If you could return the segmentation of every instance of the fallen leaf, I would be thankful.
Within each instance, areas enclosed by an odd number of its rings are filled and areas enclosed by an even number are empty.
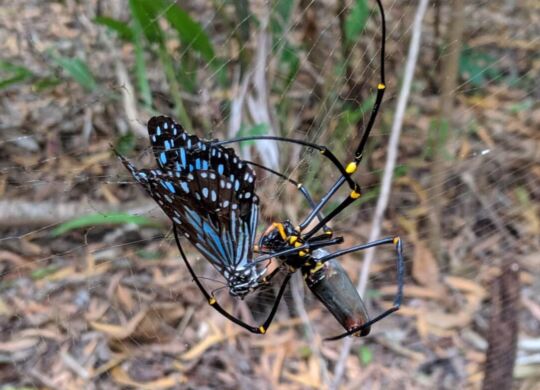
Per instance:
[[[125,288],[122,284],[118,284],[116,291],[116,295],[119,302],[122,306],[127,312],[132,312],[135,306],[135,302],[134,301],[131,293],[129,289]]]
[[[201,356],[205,351],[213,346],[222,342],[232,336],[230,336],[218,331],[216,332],[214,329],[214,333],[206,337],[188,351],[182,355],[182,360],[192,360],[197,358]],[[233,332],[232,338],[237,336],[240,332],[240,330]]]
[[[187,383],[187,377],[182,374],[178,373],[174,373],[160,379],[148,382],[139,382],[131,379],[128,373],[124,371],[122,367],[116,365],[111,371],[111,375],[114,380],[118,383],[127,386],[131,386],[136,388],[145,390],[147,389],[151,390],[158,389],[167,389],[175,387],[179,385]]]
[[[135,330],[139,323],[143,320],[147,312],[146,308],[138,313],[130,320],[125,324],[119,325],[103,323],[95,321],[91,321],[90,324],[94,329],[104,333],[109,336],[116,339],[124,339],[130,336]]]
[[[461,291],[465,293],[473,294],[480,299],[484,299],[487,294],[485,289],[473,280],[452,276],[446,276],[444,279],[445,283],[450,287]]]
[[[525,296],[523,296],[522,299],[522,303],[538,321],[540,321],[540,305],[532,300]]]
[[[422,241],[415,242],[415,247],[412,270],[412,276],[417,282],[427,287],[440,289],[439,270],[438,265],[432,253]]]
[[[0,342],[0,352],[14,352],[23,350],[31,348],[36,346],[40,341],[39,339],[35,338],[25,338],[21,339],[13,340],[5,342]]]
[[[408,284],[404,286],[403,293],[408,299],[413,298],[444,300],[448,297],[444,294],[442,294],[443,290],[439,289],[434,290],[434,289]],[[394,296],[396,293],[397,286],[384,286],[378,289],[378,291],[381,295],[388,296]]]

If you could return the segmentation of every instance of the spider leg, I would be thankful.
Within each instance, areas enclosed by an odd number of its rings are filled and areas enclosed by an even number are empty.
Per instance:
[[[315,201],[314,201],[306,187],[301,183],[294,180],[282,173],[276,171],[261,164],[256,163],[251,161],[243,161],[246,163],[267,171],[281,178],[282,179],[287,181],[296,187],[303,195],[312,209],[316,207]],[[323,219],[323,216],[320,210],[314,215],[317,215],[318,219],[321,220]],[[322,229],[325,231],[331,231],[325,224]]]
[[[382,245],[391,244],[395,245],[396,255],[397,281],[397,291],[391,308],[378,315],[378,316],[363,324],[339,335],[325,339],[325,341],[334,341],[357,333],[369,328],[370,326],[388,316],[399,309],[402,301],[404,280],[404,264],[402,242],[399,237],[390,237],[360,245],[354,246],[350,248],[335,252],[319,259],[323,263],[344,254]]]
[[[290,272],[285,277],[282,283],[273,306],[267,318],[261,326],[255,327],[248,324],[239,319],[228,312],[218,303],[214,296],[207,291],[199,280],[191,266],[182,248],[178,235],[176,224],[173,224],[173,229],[176,243],[182,257],[193,279],[208,302],[213,308],[229,320],[236,324],[253,333],[260,334],[264,334],[272,322],[287,285],[292,275]]]
[[[260,263],[271,259],[277,257],[288,255],[299,254],[300,256],[304,256],[300,252],[311,250],[333,245],[341,244],[343,241],[343,237],[337,237],[330,239],[326,240],[322,240],[314,242],[306,242],[299,246],[287,249],[273,253],[262,255],[254,259],[250,266],[254,266]]]
[[[298,226],[300,231],[304,230],[315,217],[344,183],[346,181],[348,182],[351,192],[346,199],[304,236],[305,239],[309,239],[312,235],[347,207],[360,197],[360,188],[356,182],[352,180],[351,175],[356,172],[357,168],[363,157],[364,150],[378,114],[386,88],[385,81],[385,71],[384,64],[386,32],[386,27],[384,10],[381,1],[377,0],[378,7],[381,15],[382,23],[380,61],[380,81],[377,86],[377,95],[370,116],[368,123],[356,148],[354,155],[354,159],[344,168],[337,160],[337,159],[326,147],[301,141],[284,138],[270,136],[261,138],[253,137],[240,138],[239,141],[251,139],[273,139],[279,141],[295,143],[320,150],[322,154],[329,158],[339,170],[341,176],[334,184],[329,191],[313,209],[303,222]]]
[[[275,136],[247,136],[229,140],[214,142],[212,145],[221,146],[233,143],[237,143],[256,140],[270,140],[279,142],[283,142],[301,145],[313,149],[318,150],[322,155],[330,160],[348,183],[351,189],[357,188],[357,184],[351,179],[350,174],[347,173],[346,168],[341,163],[330,149],[325,146],[301,140],[290,138]]]

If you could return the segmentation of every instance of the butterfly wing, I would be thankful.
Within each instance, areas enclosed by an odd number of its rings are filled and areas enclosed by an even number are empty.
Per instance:
[[[251,261],[258,217],[258,197],[254,194],[255,173],[236,156],[233,150],[217,146],[185,133],[181,127],[168,117],[154,117],[149,122],[148,126],[154,154],[158,163],[159,169],[139,170],[120,155],[121,160],[134,177],[147,191],[190,242],[227,278],[228,273],[245,268]]]

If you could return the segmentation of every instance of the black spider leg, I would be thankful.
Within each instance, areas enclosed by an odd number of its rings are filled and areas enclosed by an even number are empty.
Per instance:
[[[315,242],[310,241],[305,243],[300,246],[286,249],[277,252],[273,252],[269,254],[265,254],[255,258],[250,264],[250,266],[255,266],[258,264],[273,258],[278,257],[290,255],[294,255],[301,251],[309,250],[313,250],[324,247],[329,246],[341,244],[343,241],[343,237],[337,237],[332,239],[322,240],[318,240]]]
[[[282,283],[273,306],[267,318],[261,326],[257,327],[252,326],[244,322],[231,314],[221,307],[213,295],[206,290],[192,268],[184,252],[179,239],[176,224],[173,224],[173,228],[176,244],[187,267],[194,281],[208,302],[212,307],[226,318],[236,324],[253,333],[260,334],[264,334],[272,322],[287,285],[292,275],[290,272],[285,277]]]
[[[312,229],[303,239],[307,240],[318,230],[325,227],[327,222],[340,212],[347,206],[360,196],[360,186],[351,178],[351,174],[347,173],[347,168],[344,167],[335,156],[332,151],[325,146],[289,138],[273,136],[250,136],[224,141],[217,142],[212,145],[222,145],[253,140],[271,140],[279,142],[286,142],[300,145],[320,151],[321,154],[330,160],[339,171],[341,176],[328,192],[317,205],[312,205],[312,210],[308,216],[301,224],[297,226],[297,230],[302,231],[316,216],[320,215],[322,209],[346,180],[349,185],[351,192],[348,198],[327,216],[320,219],[316,229]]]
[[[306,218],[298,227],[300,231],[304,230],[315,217],[341,187],[346,180],[349,185],[351,192],[348,197],[325,217],[313,228],[303,236],[304,241],[308,239],[348,206],[360,197],[360,186],[350,177],[356,170],[363,157],[363,152],[376,119],[386,89],[384,64],[386,32],[386,26],[384,10],[381,1],[377,0],[377,2],[381,17],[381,37],[380,66],[380,81],[377,87],[377,93],[375,102],[371,112],[369,120],[361,139],[355,151],[354,160],[344,167],[335,156],[327,147],[304,141],[282,137],[272,136],[255,136],[243,137],[226,141],[218,142],[217,145],[224,145],[229,143],[246,141],[251,140],[272,140],[280,142],[287,142],[304,146],[318,150],[333,163],[340,172],[341,176]]]
[[[345,178],[348,182],[351,188],[355,188],[355,183],[346,172],[344,167],[330,149],[324,146],[301,140],[291,138],[275,136],[249,136],[245,137],[242,137],[229,140],[215,142],[211,145],[221,146],[233,143],[237,143],[256,140],[269,140],[279,142],[286,142],[300,145],[317,150],[325,157],[331,161]]]
[[[244,161],[246,164],[255,166],[259,168],[267,171],[279,177],[283,180],[287,181],[296,187],[300,191],[307,201],[310,207],[313,209],[316,207],[315,201],[314,201],[306,187],[301,183],[294,180],[282,173],[276,171],[261,164],[251,161]],[[319,212],[316,214],[319,220],[322,220],[324,218],[323,213]],[[325,224],[322,229],[326,232],[330,232],[330,230]]]
[[[333,337],[327,338],[324,341],[334,341],[363,331],[371,326],[375,323],[383,319],[399,309],[402,301],[404,281],[404,264],[402,242],[399,237],[389,237],[383,239],[341,250],[328,255],[319,259],[323,263],[340,256],[369,248],[389,244],[394,244],[397,256],[396,260],[397,276],[397,291],[391,308],[385,311],[369,321],[360,326],[354,328],[348,331]]]
[[[363,157],[363,153],[379,111],[386,87],[385,82],[385,69],[384,65],[386,32],[386,26],[384,9],[380,0],[377,0],[378,7],[381,17],[381,39],[380,62],[380,81],[377,87],[377,93],[375,102],[372,109],[368,123],[363,133],[354,155],[354,160],[347,165],[345,176],[342,172],[342,177],[336,181],[334,185],[326,195],[321,200],[319,204],[306,218],[299,226],[303,229],[313,220],[315,213],[322,208],[337,191],[348,177],[353,174],[356,170]],[[323,226],[337,215],[344,209],[361,196],[359,186],[350,189],[352,190],[348,197],[313,228],[302,237],[307,240]]]

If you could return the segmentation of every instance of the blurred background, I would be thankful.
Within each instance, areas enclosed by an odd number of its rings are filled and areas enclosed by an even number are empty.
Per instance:
[[[383,0],[386,13],[386,94],[356,179],[362,185],[363,197],[334,220],[331,227],[346,240],[340,249],[367,241],[380,228],[380,237],[401,235],[407,260],[402,310],[375,325],[369,337],[329,343],[320,340],[339,329],[330,314],[304,290],[302,278],[295,278],[274,323],[265,336],[250,335],[211,309],[189,276],[171,236],[171,225],[154,202],[139,188],[111,152],[111,143],[139,167],[153,167],[145,123],[152,115],[170,115],[198,137],[226,139],[250,135],[282,135],[329,146],[343,163],[350,160],[373,105],[380,71],[381,19],[375,1],[343,0],[308,1],[186,0],[44,1],[26,0],[2,4],[0,15],[0,389],[113,389],[117,388],[166,389],[186,388],[263,389],[495,388],[540,389],[540,165],[539,4],[534,1],[431,1],[421,22],[418,57],[401,128],[388,202],[374,225],[389,145],[418,3]],[[339,175],[325,159],[298,146],[251,141],[235,148],[243,158],[260,162],[304,183],[316,200],[323,196]],[[379,250],[370,261],[360,252],[339,258],[354,283],[364,278],[362,295],[372,316],[391,306],[396,288],[395,258],[392,250]],[[258,171],[257,193],[261,200],[260,232],[274,220],[300,221],[310,210],[294,187]],[[202,275],[208,272],[206,261],[191,248],[187,255]],[[337,194],[327,210],[348,194]],[[267,309],[270,299],[254,297]]]

